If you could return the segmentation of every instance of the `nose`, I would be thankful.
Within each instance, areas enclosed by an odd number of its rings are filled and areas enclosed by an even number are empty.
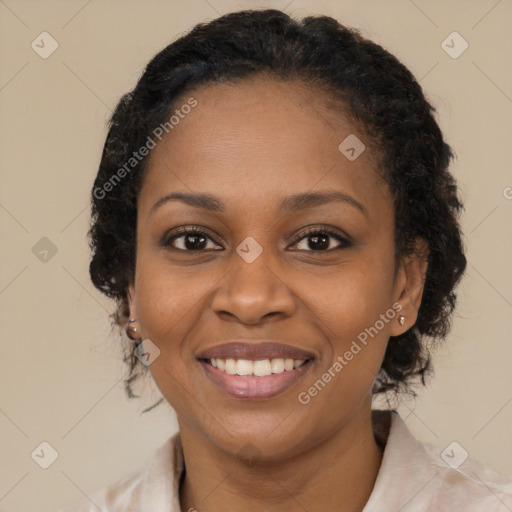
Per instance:
[[[250,263],[246,261],[235,252],[230,263],[230,269],[220,283],[212,303],[212,310],[224,319],[251,325],[256,325],[270,320],[274,321],[292,316],[295,309],[295,300],[292,292],[279,271],[277,263],[264,251],[255,260]]]

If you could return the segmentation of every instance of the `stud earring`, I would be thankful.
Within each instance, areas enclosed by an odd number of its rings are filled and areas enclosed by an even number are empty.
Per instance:
[[[134,326],[129,326],[129,328],[132,332],[136,333],[138,330],[138,328]],[[132,318],[128,320],[130,324],[135,322],[138,320],[134,318]]]
[[[405,323],[405,316],[401,316],[403,315],[399,316],[399,320],[398,318],[400,325],[402,325],[402,327]]]
[[[138,320],[134,318],[130,318],[126,327],[126,333],[129,339],[134,342],[139,340],[135,336],[139,330],[137,326],[131,325],[132,324]]]

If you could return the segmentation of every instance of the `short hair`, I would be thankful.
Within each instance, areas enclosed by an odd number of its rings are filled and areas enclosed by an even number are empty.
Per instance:
[[[91,250],[90,275],[95,288],[117,301],[117,310],[111,317],[122,333],[128,319],[129,309],[127,298],[128,287],[135,274],[137,201],[148,157],[141,158],[124,177],[106,189],[105,185],[147,140],[154,129],[167,121],[179,96],[203,84],[236,83],[265,74],[277,80],[298,80],[322,89],[331,98],[340,100],[353,121],[375,145],[380,170],[392,194],[395,216],[395,264],[403,256],[412,252],[415,239],[421,236],[429,245],[428,265],[421,304],[415,324],[401,335],[390,337],[382,364],[373,387],[373,393],[406,392],[415,395],[411,385],[419,378],[425,386],[425,376],[431,373],[431,348],[446,337],[456,300],[455,288],[464,272],[466,264],[458,219],[463,206],[457,196],[456,181],[447,168],[454,154],[445,141],[434,117],[435,109],[426,99],[419,84],[410,71],[394,56],[380,46],[328,16],[309,16],[297,21],[278,9],[234,11],[207,23],[201,23],[158,53],[148,64],[134,89],[122,96],[111,117],[99,168],[92,190],[91,226],[88,233]],[[129,368],[125,386],[129,397],[134,396],[131,385],[147,371],[134,355],[133,344],[125,340],[125,361]]]

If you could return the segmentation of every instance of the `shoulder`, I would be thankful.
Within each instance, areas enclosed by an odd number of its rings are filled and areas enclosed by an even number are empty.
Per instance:
[[[444,449],[416,440],[396,411],[391,414],[391,426],[385,446],[381,467],[373,491],[363,512],[379,512],[383,510],[399,509],[403,512],[425,512],[435,510],[464,510],[464,512],[510,512],[512,508],[512,478],[503,476],[484,464],[470,457],[466,450],[459,443],[454,442]]]
[[[435,473],[432,497],[432,506],[436,506],[440,510],[464,506],[464,510],[468,512],[510,512],[512,508],[512,476],[505,477],[490,467],[471,457],[459,443],[453,442],[442,451],[439,447],[426,443],[420,443]]]
[[[135,472],[87,495],[78,502],[60,509],[57,512],[108,512],[145,512],[149,510],[156,512],[164,511],[179,512],[179,479],[183,470],[183,456],[179,431],[158,448],[148,465],[141,471]],[[161,508],[163,504],[167,504],[165,509]],[[172,508],[168,509],[170,503]]]
[[[144,478],[144,472],[137,472],[97,490],[91,494],[87,495],[79,501],[60,509],[56,512],[96,512],[100,510],[103,512],[119,512],[129,510],[126,507],[137,501],[139,496]]]

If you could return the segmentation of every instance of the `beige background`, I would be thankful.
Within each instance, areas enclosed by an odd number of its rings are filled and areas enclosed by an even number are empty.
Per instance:
[[[327,13],[356,28],[394,53],[416,74],[439,113],[439,123],[458,156],[453,168],[466,203],[463,225],[468,253],[468,271],[459,292],[460,301],[448,344],[435,356],[436,377],[415,402],[405,401],[399,408],[408,425],[419,438],[444,448],[455,439],[473,456],[504,474],[512,473],[510,438],[512,419],[511,345],[510,321],[512,317],[511,222],[512,174],[510,170],[512,123],[512,26],[511,0],[449,1],[402,0],[386,1],[319,1],[291,0],[262,3],[225,0],[153,1],[100,0],[46,1],[0,0],[1,33],[0,122],[2,188],[0,198],[1,255],[0,278],[0,426],[1,432],[0,511],[50,511],[144,466],[155,449],[177,429],[173,414],[167,406],[141,416],[139,411],[151,404],[157,392],[143,400],[127,402],[121,380],[125,374],[119,350],[109,333],[108,314],[114,306],[93,289],[88,277],[88,197],[106,134],[105,121],[122,93],[133,87],[149,58],[195,24],[242,7],[275,6],[297,16],[314,13]],[[49,442],[60,455],[54,464],[44,471],[31,459],[31,452],[43,441]],[[470,46],[457,60],[450,57],[440,45],[451,32],[458,31]],[[54,54],[43,60],[30,46],[43,30],[49,32],[59,45]],[[42,237],[48,237],[58,250],[43,263],[31,250]]]

